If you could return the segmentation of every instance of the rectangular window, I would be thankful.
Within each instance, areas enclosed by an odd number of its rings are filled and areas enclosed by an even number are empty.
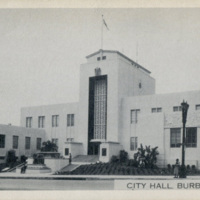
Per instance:
[[[180,106],[174,106],[173,109],[174,112],[182,111],[182,107]]]
[[[39,116],[38,119],[38,128],[44,128],[45,126],[45,116]]]
[[[52,115],[52,127],[58,127],[59,125],[59,115]]]
[[[31,138],[29,137],[25,137],[25,148],[26,150],[30,149]]]
[[[97,57],[97,61],[100,61],[102,59],[99,57]]]
[[[65,154],[66,156],[69,155],[69,148],[65,148]]]
[[[196,110],[200,110],[200,104],[198,105],[196,105]]]
[[[18,138],[20,137],[16,136],[13,136],[13,149],[18,149]]]
[[[138,146],[137,145],[137,137],[131,137],[130,140],[130,150],[132,151],[137,150]]]
[[[102,148],[102,156],[106,156],[107,152],[107,149],[106,148]]]
[[[186,128],[186,147],[197,147],[197,128],[196,127],[194,128]]]
[[[138,114],[140,113],[140,109],[134,109],[136,110],[131,110],[131,123],[137,123],[138,121]]]
[[[39,150],[41,149],[41,143],[42,139],[41,138],[37,138],[36,145],[36,149]]]
[[[156,108],[152,108],[151,112],[152,110],[152,113],[161,112],[162,112],[162,108],[160,107]]]
[[[181,128],[171,128],[170,131],[170,147],[173,148],[180,147],[181,141]]]
[[[31,128],[32,126],[32,117],[26,117],[26,126],[27,128]]]
[[[103,55],[102,60],[105,60],[106,58],[106,56],[104,56]]]
[[[5,135],[0,135],[0,148],[5,148]]]
[[[74,114],[67,114],[67,126],[74,126]]]
[[[58,145],[58,138],[52,138],[52,143],[56,144],[57,147]]]

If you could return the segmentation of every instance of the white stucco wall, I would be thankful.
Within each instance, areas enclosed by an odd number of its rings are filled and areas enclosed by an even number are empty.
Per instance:
[[[118,156],[119,156],[120,150],[122,150],[123,149],[121,144],[117,143],[107,142],[103,143],[101,143],[100,148],[100,155],[99,160],[102,162],[109,162],[111,158],[113,155]],[[102,156],[102,149],[105,148],[106,148],[106,156]]]
[[[63,145],[67,138],[74,138],[74,142],[77,138],[79,138],[77,131],[78,125],[78,103],[66,103],[68,104],[49,105],[43,106],[39,106],[22,108],[21,111],[21,126],[25,127],[26,125],[26,117],[32,117],[32,128],[38,128],[38,117],[41,116],[45,116],[45,127],[43,128],[39,128],[39,130],[45,130],[46,132],[46,140],[50,140],[53,138],[58,138],[58,147],[59,147],[58,151],[62,154],[63,150]],[[74,114],[74,126],[68,127],[67,126],[67,114]],[[59,123],[58,127],[52,127],[52,115],[59,115]]]
[[[39,152],[36,147],[37,143],[37,138],[41,138],[42,139],[41,144],[44,140],[45,142],[45,132],[44,130],[34,129],[27,128],[14,126],[6,125],[0,125],[0,134],[5,135],[5,148],[0,148],[0,156],[6,156],[8,150],[9,150],[13,149],[13,136],[18,136],[18,148],[16,149],[14,149],[16,153],[16,156],[19,157],[22,155],[29,156],[37,152]],[[25,149],[25,137],[31,137],[30,148],[29,150]]]

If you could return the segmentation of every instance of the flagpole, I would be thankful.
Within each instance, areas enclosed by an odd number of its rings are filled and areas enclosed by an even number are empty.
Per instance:
[[[101,34],[101,48],[103,52],[103,14],[102,17],[102,21]],[[102,56],[103,56],[103,55],[102,54]]]

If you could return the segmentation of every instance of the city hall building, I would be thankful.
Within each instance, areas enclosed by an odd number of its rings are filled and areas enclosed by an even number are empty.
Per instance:
[[[186,136],[186,164],[200,165],[200,140],[199,136],[200,130],[200,91],[193,91],[180,93],[164,94],[155,94],[155,79],[150,76],[151,72],[118,51],[100,50],[87,56],[87,62],[80,66],[80,85],[79,102],[54,105],[49,105],[21,108],[21,126],[28,128],[41,129],[45,130],[46,134],[46,140],[51,140],[59,146],[58,150],[64,157],[68,157],[71,152],[72,157],[79,155],[94,155],[99,156],[99,160],[103,162],[108,162],[113,155],[119,155],[120,150],[127,150],[130,160],[141,144],[153,147],[158,146],[159,155],[158,158],[158,166],[164,166],[175,163],[176,158],[181,158],[182,124],[182,115],[180,105],[184,98],[190,105],[188,113]]]

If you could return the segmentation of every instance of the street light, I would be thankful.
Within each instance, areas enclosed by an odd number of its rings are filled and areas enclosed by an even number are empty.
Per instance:
[[[182,145],[182,163],[180,169],[180,176],[178,177],[182,178],[186,178],[186,174],[185,159],[185,128],[186,130],[185,126],[187,119],[187,112],[189,107],[189,103],[188,105],[186,101],[185,103],[183,99],[183,102],[181,104],[182,112],[182,116],[183,130]]]

